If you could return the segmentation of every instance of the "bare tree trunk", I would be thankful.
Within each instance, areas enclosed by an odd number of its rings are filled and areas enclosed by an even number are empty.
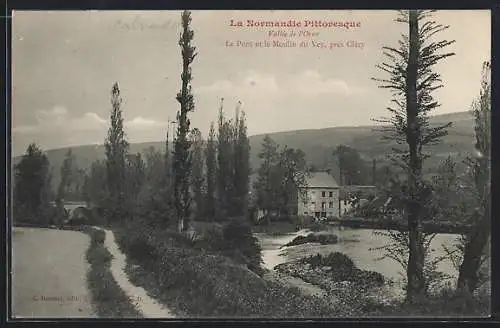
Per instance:
[[[417,79],[419,44],[418,14],[416,10],[410,10],[409,15],[409,57],[408,61],[406,82],[407,90],[407,140],[409,148],[409,173],[408,178],[409,196],[410,198],[406,204],[405,209],[408,223],[409,235],[409,255],[407,273],[407,301],[411,302],[420,296],[424,296],[426,292],[425,284],[424,267],[425,253],[421,228],[421,205],[419,199],[419,192],[422,173],[422,158],[419,149],[419,142],[421,131],[419,131],[417,123],[418,108],[417,91]]]

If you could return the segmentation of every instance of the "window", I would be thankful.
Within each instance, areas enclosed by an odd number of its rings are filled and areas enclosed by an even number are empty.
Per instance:
[[[307,210],[305,213],[304,211],[304,215],[307,215],[308,214]]]
[[[305,201],[303,202],[304,206],[307,206],[307,201]]]
[[[322,207],[320,208],[325,209],[326,207],[326,203],[324,202],[323,201],[321,205]]]
[[[326,197],[326,192],[324,191],[322,191],[322,197]]]
[[[331,190],[329,193],[329,197],[333,197],[333,193]]]
[[[312,205],[316,205],[315,204],[314,200],[313,202],[311,202]]]
[[[333,202],[329,202],[329,208],[333,208]]]

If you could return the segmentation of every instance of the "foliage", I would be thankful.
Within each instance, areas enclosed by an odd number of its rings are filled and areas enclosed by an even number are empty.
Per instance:
[[[249,164],[250,148],[247,131],[245,111],[240,111],[241,102],[239,102],[236,109],[236,113],[233,128],[233,160],[234,174],[233,172],[234,198],[233,205],[234,209],[230,214],[233,216],[245,216],[247,212],[248,208],[249,180],[250,168]]]
[[[476,140],[475,146],[476,150],[476,154],[469,161],[470,172],[473,181],[470,185],[474,191],[475,201],[475,205],[469,218],[473,228],[464,236],[463,253],[463,260],[460,267],[457,288],[458,292],[472,294],[481,283],[482,278],[480,269],[488,252],[485,252],[491,232],[491,80],[491,67],[489,62],[485,62],[483,66],[483,73],[480,94],[478,99],[473,103],[472,112],[474,119],[474,128]]]
[[[237,104],[234,120],[227,119],[223,110],[223,99],[221,99],[221,103],[219,111],[216,160],[213,155],[216,150],[212,149],[209,151],[211,165],[217,165],[216,169],[211,168],[210,174],[217,172],[213,182],[215,186],[215,197],[216,201],[215,218],[247,216],[249,185],[249,176],[250,172],[249,159],[250,148],[247,133],[245,112],[240,111],[241,102]]]
[[[96,161],[91,164],[90,172],[88,176],[86,176],[83,189],[84,189],[84,199],[88,205],[93,206],[104,208],[106,207],[106,202],[108,199],[108,189],[106,181],[107,181],[106,175],[107,171],[105,162],[101,161]]]
[[[194,35],[194,31],[190,28],[191,20],[191,11],[183,11],[181,17],[183,31],[180,36],[179,45],[181,48],[182,60],[181,89],[176,98],[180,105],[180,110],[177,114],[178,127],[174,144],[173,163],[172,167],[173,173],[173,190],[175,211],[179,226],[182,231],[186,229],[184,225],[185,221],[189,220],[191,212],[191,201],[190,178],[192,167],[192,161],[190,151],[191,143],[188,138],[188,134],[190,130],[190,121],[187,114],[195,110],[194,99],[191,90],[191,85],[192,75],[190,66],[197,55],[195,48],[191,43]]]
[[[274,169],[278,162],[278,151],[279,147],[273,139],[268,135],[266,135],[263,140],[261,146],[261,150],[258,156],[261,161],[261,164],[258,170],[258,177],[253,187],[255,191],[256,197],[255,201],[258,208],[260,208],[268,212],[274,210],[278,210],[278,199],[277,184],[280,182],[274,173]]]
[[[367,185],[372,183],[369,179],[369,173],[368,168],[365,162],[361,157],[357,150],[351,147],[343,145],[340,145],[334,150],[333,154],[337,159],[339,165],[339,169],[342,171],[339,183],[342,185]]]
[[[110,115],[110,125],[105,142],[106,162],[106,179],[108,194],[108,201],[106,205],[109,209],[110,220],[116,220],[121,219],[127,214],[123,211],[126,207],[126,161],[129,145],[125,138],[121,105],[122,101],[118,84],[116,81],[111,89],[111,101],[112,109]]]
[[[429,113],[440,105],[433,99],[432,92],[442,86],[439,74],[433,71],[433,66],[443,59],[453,55],[453,53],[438,53],[444,48],[450,45],[455,41],[434,41],[433,35],[448,28],[429,19],[432,11],[422,10],[401,11],[398,21],[407,24],[410,32],[399,41],[399,48],[383,47],[383,53],[389,60],[376,67],[389,75],[389,79],[373,79],[379,82],[381,88],[389,89],[392,93],[393,98],[392,103],[396,106],[387,108],[393,117],[381,119],[380,122],[389,124],[388,128],[384,128],[385,134],[384,138],[395,141],[401,146],[394,149],[393,161],[406,172],[405,196],[403,200],[405,216],[408,222],[408,246],[409,258],[407,264],[408,283],[407,288],[407,299],[411,301],[425,294],[427,289],[424,272],[425,260],[425,237],[421,232],[421,223],[426,214],[425,203],[429,198],[429,188],[423,180],[422,163],[429,156],[424,152],[424,148],[438,142],[447,134],[447,129],[451,123],[435,126],[431,126],[429,122]]]
[[[62,165],[60,170],[61,178],[58,188],[56,196],[56,202],[62,201],[65,197],[67,191],[72,183],[73,175],[73,169],[74,157],[70,148],[65,155],[65,158]]]
[[[134,283],[144,287],[151,295],[175,311],[190,317],[294,317],[327,317],[335,315],[338,311],[328,300],[302,295],[299,290],[264,280],[254,273],[224,256],[193,248],[187,244],[171,243],[173,232],[138,229],[131,227],[132,231],[116,231],[117,241],[124,252],[128,255],[135,247],[123,246],[138,238],[155,248],[154,256],[150,256],[151,248],[145,248],[147,253],[130,258],[132,263],[140,265],[138,269],[128,271]]]
[[[338,242],[338,237],[337,235],[329,234],[315,234],[311,233],[306,236],[300,236],[300,235],[296,237],[290,242],[284,245],[285,246],[292,246],[299,245],[307,243],[318,243],[322,245],[335,244],[339,243]]]
[[[137,204],[138,195],[142,189],[142,187],[145,182],[145,164],[140,153],[135,154],[127,156],[126,179],[126,188],[125,192],[128,200],[127,204],[126,204],[128,208],[127,212],[132,213]]]
[[[217,150],[214,123],[212,122],[210,126],[209,134],[208,135],[207,146],[205,150],[206,176],[205,215],[208,221],[213,221],[215,217],[216,213],[216,201],[217,167]]]
[[[13,205],[15,221],[35,223],[48,223],[52,219],[49,215],[49,203],[51,196],[51,192],[49,166],[49,162],[46,156],[34,142],[27,147],[26,153],[18,164],[14,168],[14,186]]]
[[[168,159],[152,147],[145,151],[144,172],[144,181],[137,196],[137,205],[134,214],[134,220],[138,220],[147,225],[154,225],[160,228],[164,228],[168,226],[172,223],[173,211],[173,206],[171,196],[172,187],[169,180],[167,163],[164,162]]]
[[[339,292],[338,283],[344,284],[346,282],[350,282],[360,289],[368,289],[383,286],[385,279],[381,274],[373,271],[360,270],[348,256],[342,253],[334,252],[325,256],[318,254],[303,258],[297,261],[280,264],[274,268],[278,271],[301,279],[312,284],[316,285],[333,294],[337,297]],[[350,302],[347,298],[345,301]]]
[[[307,199],[306,191],[305,187],[310,173],[308,165],[305,158],[305,154],[302,150],[290,148],[285,145],[282,149],[267,135],[262,144],[262,149],[259,155],[261,159],[261,165],[258,171],[258,177],[253,187],[256,195],[256,205],[268,214],[273,211],[286,216],[293,214],[293,209],[296,208],[300,193],[301,199]]]
[[[245,218],[232,218],[228,220],[221,226],[214,226],[210,229],[206,230],[197,243],[198,246],[206,250],[215,251],[232,259],[237,263],[246,265],[252,271],[260,275],[264,274],[261,267],[262,260],[261,249],[257,239],[253,236],[251,226]]]
[[[191,132],[192,140],[192,158],[193,162],[192,173],[192,180],[193,198],[195,207],[194,212],[194,216],[196,220],[200,220],[204,216],[205,212],[204,192],[205,184],[204,169],[203,146],[203,142],[201,132],[196,128]]]
[[[309,177],[309,173],[307,170],[307,165],[304,152],[299,149],[288,148],[286,145],[280,153],[279,156],[278,164],[275,170],[277,176],[276,179],[280,180],[279,194],[279,212],[286,215],[290,214],[292,209],[296,209],[299,201],[307,200],[307,191],[305,188],[307,185],[307,178]]]

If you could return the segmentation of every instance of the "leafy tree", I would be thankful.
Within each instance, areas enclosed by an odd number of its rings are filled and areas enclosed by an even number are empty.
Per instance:
[[[234,194],[234,188],[233,179],[234,175],[233,162],[233,149],[232,138],[233,134],[231,121],[226,120],[223,110],[223,99],[221,99],[221,104],[219,112],[217,144],[217,163],[218,167],[217,176],[217,198],[218,202],[217,209],[217,216],[224,217],[231,215],[232,209],[232,202]]]
[[[14,168],[14,193],[13,197],[14,213],[14,218],[18,221],[26,221],[34,223],[48,223],[52,219],[47,216],[47,212],[51,195],[50,192],[51,188],[50,183],[51,179],[49,171],[49,162],[46,156],[40,148],[34,142],[27,147],[26,153]]]
[[[481,280],[479,275],[482,262],[487,252],[485,252],[490,237],[491,225],[491,84],[490,80],[491,70],[489,62],[483,65],[483,74],[480,93],[478,100],[473,103],[472,112],[474,116],[474,128],[476,141],[475,145],[476,153],[469,161],[470,173],[473,179],[472,185],[475,189],[474,195],[475,205],[469,220],[472,224],[472,228],[470,232],[465,235],[463,254],[463,260],[460,266],[457,287],[458,292],[472,294],[478,286]]]
[[[91,165],[89,174],[86,179],[84,185],[85,200],[90,207],[100,207],[104,208],[109,197],[108,194],[106,173],[107,175],[106,163],[102,161],[94,161]]]
[[[338,158],[339,167],[342,173],[341,182],[344,185],[366,185],[368,178],[368,169],[364,161],[359,154],[356,149],[343,145],[339,145],[332,154]]]
[[[125,138],[121,105],[122,101],[118,84],[116,81],[112,88],[111,95],[111,99],[112,109],[110,115],[110,125],[105,143],[106,163],[106,179],[109,195],[109,214],[113,220],[123,217],[126,213],[124,211],[126,200],[125,196],[126,192],[126,158],[128,151],[129,145]]]
[[[191,131],[192,141],[192,156],[193,160],[192,177],[192,183],[194,199],[195,209],[195,218],[198,220],[202,219],[204,212],[204,189],[205,185],[204,168],[203,146],[203,142],[201,132],[196,128]]]
[[[136,218],[141,220],[145,224],[157,227],[167,227],[171,222],[171,218],[175,213],[172,211],[173,207],[171,196],[172,186],[165,182],[166,173],[165,172],[167,168],[165,164],[165,155],[158,151],[153,146],[145,151],[145,179],[138,196]]]
[[[279,147],[273,139],[268,135],[266,135],[263,140],[261,146],[261,150],[258,156],[261,160],[261,164],[258,170],[258,177],[255,183],[254,188],[256,195],[256,202],[258,207],[267,212],[278,209],[278,186],[281,181],[277,180],[274,171],[278,162],[279,156],[278,152]]]
[[[288,148],[286,145],[282,151],[281,151],[278,163],[278,165],[274,168],[278,178],[281,182],[279,196],[280,212],[289,216],[291,208],[297,208],[299,192],[302,192],[301,199],[306,199],[307,195],[306,193],[307,179],[309,175],[305,158],[305,153],[299,149]]]
[[[75,158],[70,147],[65,155],[63,163],[61,167],[61,180],[57,192],[56,199],[56,203],[62,202],[66,195],[74,180],[76,180],[73,169]]]
[[[233,150],[234,162],[234,198],[233,205],[234,211],[231,215],[236,216],[246,216],[248,205],[249,182],[250,166],[249,162],[250,154],[250,147],[249,140],[247,136],[247,130],[245,114],[244,112],[239,113],[239,107],[242,103],[238,103],[238,107],[236,110],[236,117],[234,123],[234,146]]]
[[[389,79],[374,79],[380,83],[380,87],[390,89],[392,93],[394,107],[387,108],[393,117],[378,120],[389,125],[385,135],[386,139],[394,140],[405,149],[396,149],[394,158],[397,164],[405,170],[406,176],[407,193],[404,202],[404,210],[408,223],[408,245],[409,253],[407,271],[407,300],[411,302],[426,294],[426,283],[424,273],[425,255],[424,238],[421,227],[423,218],[426,214],[425,205],[428,191],[423,181],[422,164],[427,155],[423,151],[424,147],[437,143],[446,134],[446,130],[452,123],[436,126],[431,126],[428,118],[430,112],[440,105],[433,99],[432,92],[442,86],[439,74],[433,71],[433,66],[443,59],[453,55],[453,53],[438,53],[455,41],[434,41],[435,34],[448,28],[429,18],[432,11],[422,10],[401,11],[397,21],[408,24],[409,32],[399,43],[399,48],[383,47],[383,53],[389,60],[377,66],[382,71],[389,74]]]
[[[140,153],[136,153],[135,155],[127,155],[127,167],[126,174],[127,190],[128,208],[129,206],[131,211],[135,206],[137,202],[137,197],[139,194],[145,181],[145,164]]]
[[[178,126],[177,133],[174,144],[173,173],[173,189],[175,209],[180,231],[185,231],[185,220],[188,220],[190,216],[191,201],[190,178],[192,166],[192,162],[190,152],[191,143],[187,137],[190,130],[190,121],[188,117],[188,113],[194,111],[194,100],[191,91],[191,85],[192,75],[190,66],[197,55],[195,52],[195,47],[191,44],[194,34],[190,27],[191,19],[191,11],[183,11],[181,17],[183,30],[179,42],[181,48],[182,60],[182,71],[181,78],[182,84],[181,89],[176,98],[180,105],[180,110],[177,115]]]
[[[207,142],[207,146],[205,150],[206,170],[206,188],[207,188],[205,204],[205,214],[208,220],[211,221],[215,219],[216,211],[215,213],[216,197],[217,169],[217,147],[215,138],[215,131],[213,122],[211,123]]]

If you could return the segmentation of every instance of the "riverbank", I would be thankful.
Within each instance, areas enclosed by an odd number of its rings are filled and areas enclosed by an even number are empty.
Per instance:
[[[132,225],[113,228],[118,244],[127,257],[127,272],[133,283],[143,288],[153,297],[169,307],[179,318],[301,318],[314,317],[335,317],[345,312],[343,308],[316,295],[306,294],[296,286],[291,286],[275,280],[263,278],[251,271],[244,265],[238,264],[226,256],[195,247],[193,242],[173,231],[160,231],[143,225],[140,229]]]
[[[370,229],[353,229],[336,227],[327,232],[338,235],[338,243],[331,245],[322,245],[318,243],[308,243],[287,247],[282,247],[298,236],[297,232],[282,235],[264,234],[257,234],[263,250],[264,266],[269,267],[271,262],[284,282],[288,276],[296,279],[293,283],[302,282],[310,288],[321,288],[325,299],[334,300],[336,304],[343,304],[346,309],[350,309],[340,316],[349,316],[349,313],[356,313],[361,317],[400,316],[461,316],[489,316],[489,297],[487,293],[480,293],[470,300],[459,299],[448,289],[433,293],[424,303],[410,305],[405,304],[404,283],[398,279],[400,268],[390,259],[378,259],[375,249],[390,242]],[[435,258],[444,255],[439,252],[441,245],[453,246],[458,235],[440,234],[435,237],[431,247],[437,251],[431,255]],[[340,263],[326,263],[320,259],[336,252],[343,252],[347,256],[337,256],[347,259],[349,270],[338,272],[340,267],[345,266]],[[444,261],[438,266],[438,271],[450,273],[452,280],[448,282],[453,286],[457,274],[451,263]],[[311,265],[311,255],[316,258],[316,265]],[[315,293],[322,294],[317,289]]]
[[[342,218],[337,221],[338,225],[342,227],[360,229],[394,230],[403,231],[407,231],[407,223],[401,220],[392,220],[376,219],[352,217],[345,217],[347,218]],[[455,224],[451,222],[424,222],[422,226],[424,232],[429,233],[461,234],[470,231],[470,226]]]

